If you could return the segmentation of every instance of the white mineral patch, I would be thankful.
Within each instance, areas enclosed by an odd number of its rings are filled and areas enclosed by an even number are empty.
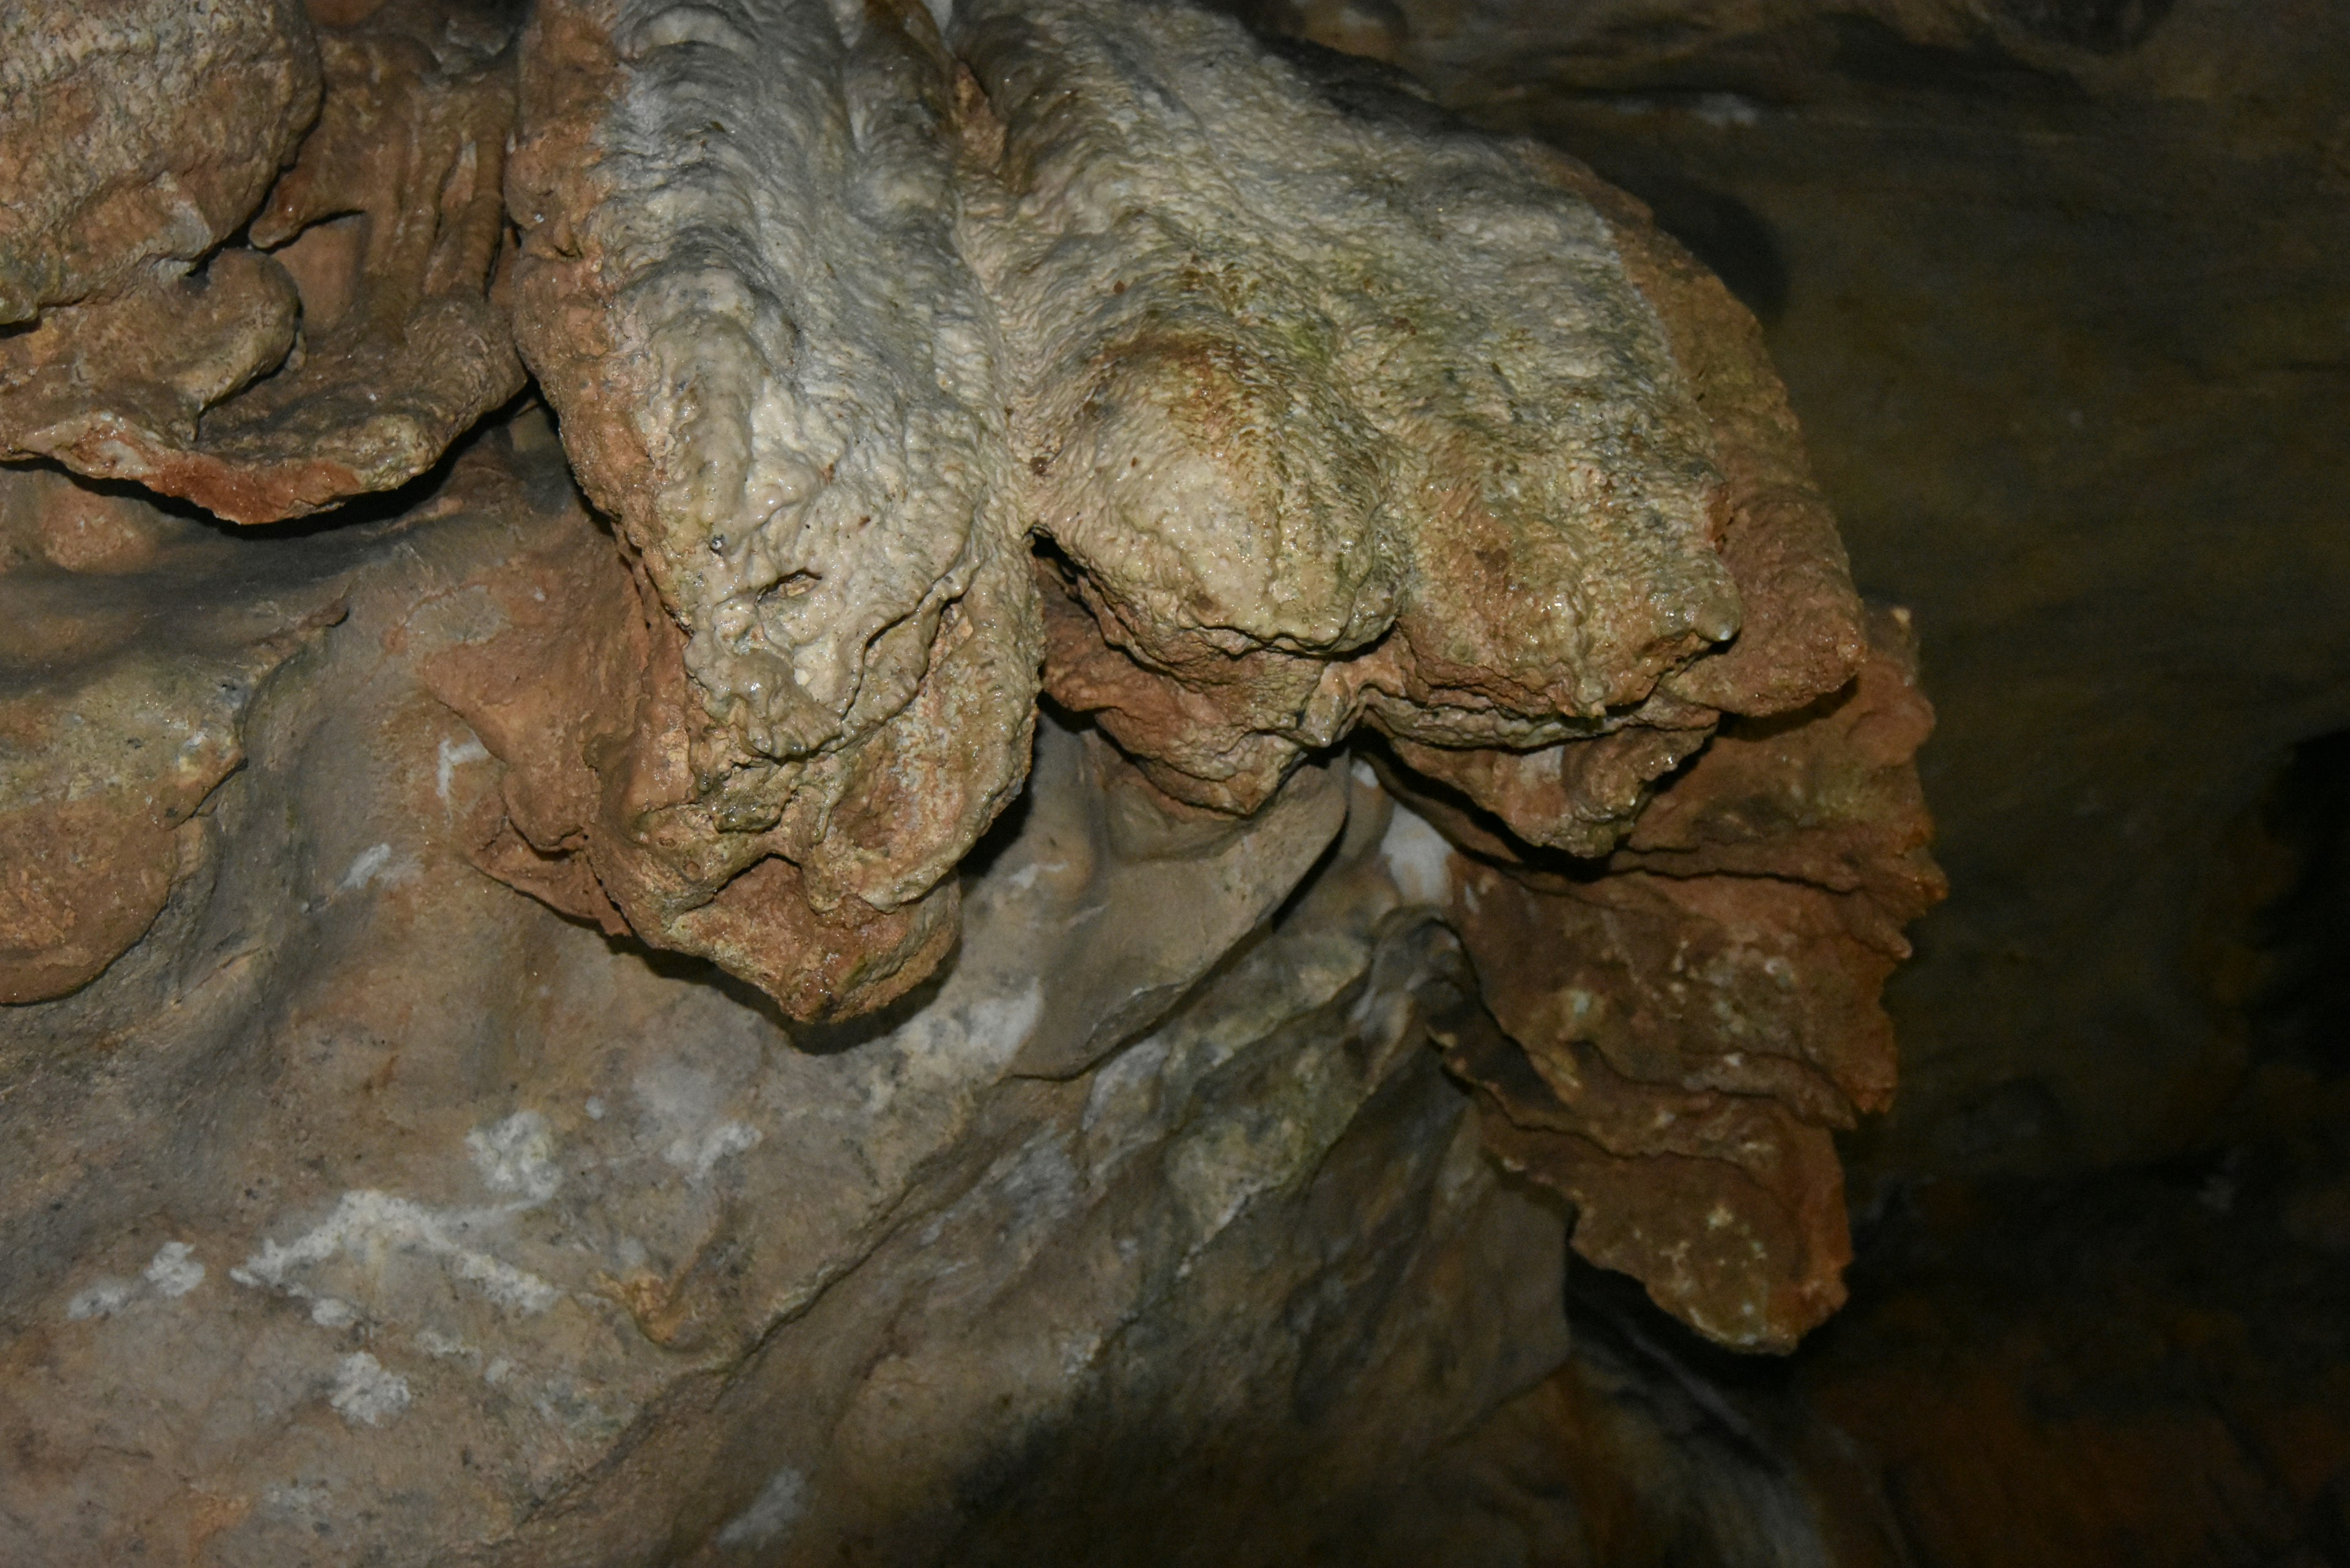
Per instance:
[[[373,1427],[397,1417],[411,1403],[411,1394],[406,1380],[384,1368],[371,1355],[359,1351],[345,1356],[338,1363],[328,1402],[348,1423]]]
[[[1090,1135],[1106,1116],[1114,1118],[1144,1111],[1155,1101],[1156,1084],[1169,1056],[1170,1045],[1165,1036],[1154,1033],[1115,1056],[1097,1071],[1080,1122],[1080,1130]]]
[[[477,1356],[479,1353],[463,1339],[428,1327],[417,1331],[413,1337],[413,1344],[428,1354],[443,1359],[464,1359]]]
[[[801,1471],[787,1465],[776,1470],[751,1503],[723,1527],[716,1538],[719,1546],[730,1548],[752,1548],[772,1546],[783,1538],[789,1526],[802,1517],[806,1508],[806,1479]]]
[[[315,1324],[331,1329],[348,1326],[358,1319],[356,1309],[348,1303],[334,1296],[322,1296],[315,1300],[311,1307],[310,1317]]]
[[[1693,110],[1697,117],[1708,124],[1720,128],[1747,128],[1760,123],[1762,112],[1756,101],[1734,93],[1714,92],[1700,95]]]
[[[633,1087],[650,1124],[644,1136],[659,1147],[662,1160],[699,1182],[706,1181],[723,1160],[756,1147],[764,1135],[743,1119],[721,1116],[729,1094],[714,1074],[675,1060],[660,1063],[639,1075]]]
[[[1451,886],[1451,846],[1422,817],[1399,803],[1381,842],[1381,854],[1389,874],[1407,902],[1443,905],[1449,898]]]
[[[1038,1227],[1062,1220],[1076,1210],[1080,1182],[1069,1152],[1058,1133],[1045,1132],[1035,1137],[1009,1161],[999,1160],[991,1170],[984,1187],[1009,1207],[1024,1228]]]
[[[1074,1380],[1083,1376],[1092,1365],[1102,1346],[1101,1335],[1089,1333],[1064,1339],[1060,1348],[1060,1368],[1065,1377]]]
[[[671,1137],[703,1127],[715,1118],[725,1096],[713,1074],[674,1059],[655,1063],[639,1074],[632,1085],[636,1096],[656,1127]]]
[[[718,1164],[727,1158],[756,1147],[763,1139],[759,1130],[737,1120],[719,1123],[697,1135],[675,1138],[662,1149],[664,1161],[687,1172],[696,1182],[706,1181]]]
[[[511,1210],[438,1210],[379,1190],[357,1190],[345,1193],[327,1220],[288,1244],[269,1241],[229,1275],[237,1283],[271,1288],[306,1298],[313,1293],[299,1275],[340,1255],[372,1261],[402,1254],[426,1256],[444,1262],[457,1277],[495,1304],[527,1314],[546,1312],[563,1293],[551,1282],[460,1241],[459,1237],[503,1220]]]
[[[69,1320],[78,1321],[112,1316],[127,1304],[134,1292],[134,1286],[129,1282],[112,1278],[101,1278],[74,1295],[68,1303],[67,1315]]]
[[[932,1091],[985,1083],[1010,1064],[1035,1030],[1044,1003],[1041,981],[1033,981],[1018,994],[981,998],[960,1007],[926,1010],[903,1024],[888,1038],[898,1053],[893,1071],[876,1077],[868,1093],[868,1112],[878,1114],[902,1090]]]
[[[448,802],[455,771],[458,767],[488,759],[490,755],[478,738],[470,736],[459,744],[443,738],[439,743],[436,782],[438,797],[444,805]]]
[[[356,890],[363,888],[389,864],[392,852],[389,843],[380,843],[360,853],[348,867],[339,885],[346,890]]]
[[[193,1259],[192,1245],[172,1241],[161,1246],[144,1272],[143,1278],[166,1298],[177,1298],[185,1295],[201,1284],[206,1275],[206,1266]]]
[[[467,1147],[485,1182],[494,1190],[516,1195],[532,1203],[543,1202],[551,1198],[560,1185],[560,1173],[553,1163],[556,1143],[545,1117],[536,1111],[520,1111],[490,1127],[476,1129],[466,1137]]]
[[[421,875],[420,864],[413,856],[395,857],[390,844],[377,844],[357,856],[344,875],[339,886],[345,891],[361,890],[372,885],[386,888],[396,888],[415,882]]]

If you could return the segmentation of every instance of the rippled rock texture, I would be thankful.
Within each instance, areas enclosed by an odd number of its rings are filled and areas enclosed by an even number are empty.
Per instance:
[[[1684,766],[1722,723],[1811,715],[1841,735],[1869,640],[1828,519],[1750,320],[1643,213],[1567,160],[1447,125],[1395,84],[1265,53],[1236,27],[1204,12],[1169,7],[964,6],[942,37],[909,6],[841,20],[817,6],[541,8],[525,50],[521,341],[560,414],[590,498],[619,519],[646,597],[654,675],[633,734],[514,819],[537,857],[586,857],[596,888],[560,906],[716,960],[804,1018],[886,1002],[930,971],[951,940],[954,889],[946,874],[995,815],[1020,776],[1041,643],[1043,680],[1172,800],[1218,817],[1267,810],[1303,761],[1362,727],[1387,738],[1381,754],[1456,802],[1456,838],[1503,858],[1555,850],[1579,866],[1618,847],[1659,781]],[[1713,1202],[1710,1167],[1696,1188],[1602,1251],[1653,1272],[1698,1241],[1662,1214],[1717,1213],[1706,1262],[1665,1293],[1684,1310],[1708,1293],[1711,1332],[1783,1347],[1835,1302],[1842,1255],[1833,1159],[1821,1129],[1883,1106],[1890,1043],[1869,1011],[1898,929],[1936,895],[1915,791],[1862,792],[1864,831],[1835,869],[1793,846],[1846,808],[1799,794],[1730,836],[1788,836],[1787,855],[1740,867],[1818,888],[1843,902],[1853,938],[1812,950],[1858,1010],[1826,1025],[1833,1043],[1762,1027],[1750,1070],[1666,1076],[1673,1093],[1775,1086],[1794,1119],[1732,1136],[1755,1148],[1768,1220]],[[1879,676],[1887,770],[1925,732],[1906,674]],[[1563,904],[1499,929],[1489,962],[1571,922]],[[1732,956],[1761,963],[1748,932],[1815,912],[1715,920]],[[508,860],[525,886],[588,888],[574,871]],[[1598,1125],[1569,1116],[1558,1160]],[[576,804],[559,821],[538,808],[559,793]]]
[[[84,161],[64,115],[8,111],[32,218],[1,234],[21,325],[1,346],[0,545],[0,1116],[26,1155],[0,1188],[14,1266],[0,1282],[7,1544],[28,1560],[565,1562],[1376,1559],[1394,1523],[1482,1507],[1417,1464],[1558,1365],[1566,1242],[1724,1345],[1783,1351],[1838,1305],[1848,1248],[1833,1133],[1890,1102],[1894,1049],[1877,994],[1939,884],[1910,758],[1930,726],[1905,616],[1862,606],[1752,317],[1633,202],[1559,153],[1463,130],[1399,78],[1267,47],[1186,5],[730,4],[545,0],[527,10],[414,5],[33,14],[16,53],[66,102],[151,105]],[[137,39],[171,26],[251,69],[146,78]],[[203,179],[169,236],[120,197]],[[1180,1547],[1138,1519],[1201,1518]]]

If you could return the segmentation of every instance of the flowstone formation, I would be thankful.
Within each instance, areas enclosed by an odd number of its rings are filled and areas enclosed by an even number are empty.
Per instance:
[[[1910,757],[1929,726],[1904,616],[1861,606],[1752,319],[1632,202],[1557,152],[1465,132],[1391,77],[1265,48],[1231,21],[1179,5],[650,3],[222,5],[12,13],[7,175],[25,188],[2,229],[0,469],[0,1113],[29,1156],[0,1186],[14,1268],[0,1284],[7,1542],[25,1561],[112,1561],[139,1544],[208,1562],[395,1561],[1118,1560],[1142,1499],[1212,1516],[1175,1559],[1289,1561],[1377,1541],[1395,1510],[1437,1508],[1396,1478],[1557,1363],[1561,1197],[1575,1247],[1722,1344],[1783,1350],[1838,1304],[1848,1245],[1832,1132],[1890,1101],[1893,1045],[1876,995],[1939,889]],[[284,537],[224,527],[316,514]]]

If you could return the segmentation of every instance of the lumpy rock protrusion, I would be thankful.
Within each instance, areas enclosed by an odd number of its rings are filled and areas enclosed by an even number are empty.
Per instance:
[[[1024,777],[1042,639],[1035,593],[1003,476],[1008,461],[993,313],[951,242],[960,158],[951,64],[920,5],[854,11],[777,0],[727,7],[581,3],[541,7],[525,49],[525,127],[510,201],[525,238],[518,288],[523,348],[563,420],[563,437],[591,499],[618,520],[677,651],[682,677],[671,719],[680,753],[659,832],[641,810],[622,832],[667,866],[652,940],[726,953],[756,948],[722,911],[738,877],[769,887],[768,905],[847,930],[902,922],[919,904],[951,916],[950,873]]]

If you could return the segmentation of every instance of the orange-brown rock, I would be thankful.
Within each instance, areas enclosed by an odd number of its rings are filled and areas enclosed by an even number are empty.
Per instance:
[[[691,754],[695,725],[676,630],[642,579],[614,557],[610,537],[569,498],[556,526],[542,523],[512,551],[417,608],[420,618],[446,616],[453,605],[478,602],[485,621],[481,635],[423,661],[433,695],[464,718],[506,770],[494,803],[471,826],[474,864],[570,916],[713,961],[767,992],[794,1018],[825,1018],[864,1011],[890,1000],[930,973],[955,938],[956,884],[889,912],[850,899],[827,911],[812,908],[779,829],[733,820],[696,794]],[[504,469],[460,461],[449,503],[523,514]],[[554,433],[541,414],[515,427],[551,450]]]
[[[199,808],[244,759],[243,724],[259,687],[340,613],[329,597],[255,628],[250,617],[189,614],[149,591],[175,558],[158,545],[163,518],[145,501],[95,492],[66,475],[13,465],[0,470],[0,572],[13,576],[13,610],[0,632],[0,1005],[42,1002],[82,988],[146,933],[172,892],[205,858]],[[122,602],[101,613],[58,613],[50,607],[79,598],[88,576],[127,577]]]
[[[513,59],[506,30],[471,6],[392,5],[348,28],[311,27],[297,13],[280,17],[286,50],[324,66],[317,119],[258,214],[246,197],[247,238],[276,254],[230,248],[187,278],[149,278],[119,296],[57,309],[0,348],[0,441],[11,451],[50,457],[92,477],[134,481],[241,523],[263,523],[307,514],[358,493],[390,489],[428,470],[455,439],[523,385],[504,314],[486,298],[504,235],[501,174],[513,114]],[[237,84],[211,82],[224,102]]]
[[[1844,558],[1752,319],[1633,202],[1557,153],[1469,132],[1398,83],[1275,54],[1202,9],[972,0],[941,23],[919,5],[548,3],[525,31],[451,2],[320,10],[323,106],[244,238],[191,275],[140,275],[108,297],[57,301],[0,345],[0,421],[12,449],[180,495],[242,522],[294,515],[415,476],[522,381],[504,308],[561,423],[512,421],[502,451],[566,452],[608,534],[571,497],[521,500],[504,460],[460,456],[428,507],[532,518],[529,540],[436,587],[390,637],[465,624],[420,667],[504,771],[466,819],[473,864],[603,931],[709,959],[811,1021],[879,1008],[936,971],[957,940],[961,865],[1028,771],[1038,680],[1130,758],[1087,764],[1135,842],[1097,855],[1105,890],[1160,880],[1173,907],[1149,955],[1068,953],[1069,985],[1126,1002],[1026,1049],[1024,1071],[1086,1071],[1278,906],[1347,814],[1329,754],[1367,725],[1390,791],[1422,808],[1397,830],[1450,865],[1443,906],[1471,956],[1444,1038],[1496,1107],[1495,1147],[1575,1199],[1586,1253],[1641,1275],[1671,1308],[1726,1342],[1783,1347],[1834,1304],[1845,1246],[1830,1128],[1887,1103],[1893,1070],[1876,992],[1935,884],[1909,759],[1926,724],[1890,620],[1870,656]],[[25,881],[26,952],[113,950],[170,885],[143,850],[136,872],[94,876],[86,941],[50,909],[64,874]],[[59,523],[26,535],[51,565],[139,565],[139,542]],[[499,264],[509,211],[523,234],[509,287]]]
[[[1390,774],[1423,811],[1481,857],[1456,871],[1451,915],[1477,971],[1474,992],[1440,1030],[1451,1064],[1487,1096],[1495,1151],[1578,1204],[1575,1246],[1589,1259],[1639,1277],[1660,1303],[1710,1336],[1741,1347],[1784,1350],[1838,1305],[1850,1251],[1831,1131],[1890,1106],[1895,1081],[1894,1037],[1878,999],[1886,978],[1908,951],[1900,929],[1942,896],[1912,757],[1930,728],[1930,711],[1917,689],[1906,618],[1878,612],[1869,658],[1846,688],[1792,713],[1729,722],[1603,857],[1578,862],[1537,849],[1465,802]]]
[[[298,0],[219,0],[195,6],[175,0],[98,0],[71,6],[11,5],[0,20],[0,326],[31,321],[45,308],[111,297],[180,276],[246,222],[318,111],[319,57]]]

